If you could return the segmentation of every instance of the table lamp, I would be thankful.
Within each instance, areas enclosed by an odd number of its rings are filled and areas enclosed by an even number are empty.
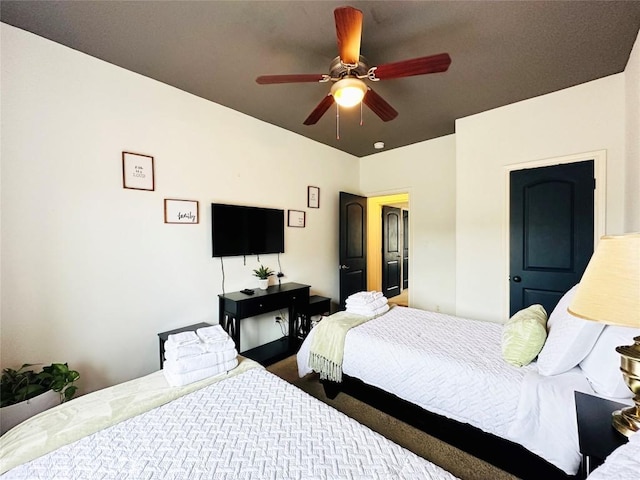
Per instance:
[[[577,317],[608,324],[640,328],[640,232],[614,236],[603,236],[600,241],[585,271],[572,301],[568,308],[569,313]],[[634,406],[614,412],[612,422],[614,427],[624,435],[629,436],[634,432],[640,431],[640,335],[634,338],[634,345],[617,347],[616,351],[621,355],[621,371],[626,383],[634,394]]]

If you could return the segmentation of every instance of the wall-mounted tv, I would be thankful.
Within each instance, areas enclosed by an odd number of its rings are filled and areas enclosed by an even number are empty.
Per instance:
[[[211,207],[212,219],[212,237],[213,257],[284,253],[284,210],[256,207],[212,203]]]

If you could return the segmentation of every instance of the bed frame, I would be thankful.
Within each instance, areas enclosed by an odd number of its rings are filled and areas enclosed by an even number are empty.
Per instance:
[[[341,391],[414,427],[512,474],[524,480],[578,480],[579,475],[571,476],[520,445],[481,430],[468,424],[456,421],[423,409],[392,394],[373,386],[369,385],[358,379],[343,374],[343,380],[340,384],[322,379],[325,395],[333,400]]]

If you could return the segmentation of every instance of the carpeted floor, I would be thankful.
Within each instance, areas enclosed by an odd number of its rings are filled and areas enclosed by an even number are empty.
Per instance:
[[[463,480],[517,480],[515,477],[477,458],[472,456],[361,402],[341,392],[334,400],[327,399],[316,375],[312,374],[302,378],[298,377],[296,360],[295,355],[268,367],[268,370],[300,388],[311,395],[330,405],[387,437],[396,443],[444,468]]]

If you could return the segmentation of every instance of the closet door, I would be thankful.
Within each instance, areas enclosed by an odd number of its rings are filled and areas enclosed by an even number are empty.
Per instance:
[[[388,298],[396,296],[401,293],[402,254],[402,224],[401,209],[396,207],[382,206],[382,293]]]
[[[510,315],[532,304],[542,304],[549,315],[566,291],[579,282],[593,252],[594,226],[594,160],[514,171],[510,175]]]

